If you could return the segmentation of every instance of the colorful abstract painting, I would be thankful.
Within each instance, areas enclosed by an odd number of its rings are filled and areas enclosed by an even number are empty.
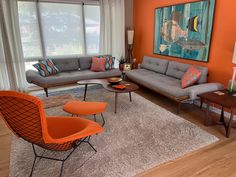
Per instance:
[[[215,2],[215,0],[204,0],[200,1],[159,8],[155,9],[155,23],[154,46],[154,53],[157,54],[176,57],[193,60],[199,61],[208,62],[209,51],[210,47],[211,36],[213,21]]]

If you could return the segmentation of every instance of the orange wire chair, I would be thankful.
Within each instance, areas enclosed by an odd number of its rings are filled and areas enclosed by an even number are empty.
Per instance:
[[[0,91],[0,117],[2,117],[5,122],[15,135],[22,138],[32,144],[33,151],[35,156],[34,157],[33,165],[31,171],[30,176],[32,176],[35,164],[37,158],[43,158],[51,160],[61,161],[62,163],[60,172],[60,176],[62,176],[63,167],[65,162],[79,145],[84,142],[91,146],[94,151],[97,152],[95,148],[89,142],[91,135],[99,133],[103,131],[103,129],[100,125],[95,122],[86,119],[69,117],[46,117],[44,112],[43,103],[39,98],[29,95],[12,91]],[[63,159],[47,157],[46,156],[38,155],[35,148],[35,144],[36,145],[43,148],[47,150],[58,151],[66,151],[71,150],[67,156]]]

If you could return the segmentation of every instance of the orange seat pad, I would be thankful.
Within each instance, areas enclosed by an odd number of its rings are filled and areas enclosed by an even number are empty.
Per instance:
[[[92,121],[85,119],[81,118],[65,117],[47,117],[47,126],[49,135],[51,138],[51,143],[61,143],[68,142],[74,140],[83,138],[103,131],[103,128],[98,124]]]
[[[65,104],[63,108],[64,111],[74,115],[91,115],[101,113],[105,111],[107,104],[108,103],[102,102],[83,102],[76,100],[72,101],[70,101]]]

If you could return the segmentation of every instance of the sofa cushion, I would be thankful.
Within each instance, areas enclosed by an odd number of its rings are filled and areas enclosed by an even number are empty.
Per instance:
[[[167,70],[166,75],[169,76],[179,79],[182,79],[183,76],[186,72],[190,66],[189,64],[186,64],[173,61],[170,61],[168,65],[168,66]]]
[[[201,75],[198,81],[197,82],[198,84],[202,84],[207,82],[208,72],[208,68],[207,67],[195,66],[194,65],[195,68],[201,71]]]
[[[201,71],[197,69],[193,66],[191,66],[184,75],[181,81],[182,88],[184,88],[194,85],[199,79],[201,75]]]
[[[65,58],[61,59],[52,59],[52,60],[55,65],[61,72],[70,71],[77,70],[79,69],[79,65],[78,58]]]
[[[192,66],[192,65],[182,63],[174,61],[170,61],[168,65],[168,66],[167,70],[166,75],[179,79],[182,79],[183,76],[187,71],[190,66]],[[201,71],[201,75],[199,80],[196,82],[199,84],[205,83],[207,82],[208,68],[199,66],[194,66],[197,69]]]
[[[106,60],[106,66],[105,64],[106,70],[114,69],[115,61],[115,57],[112,57],[112,55],[101,55],[97,57],[100,58],[106,58],[107,62]]]
[[[105,72],[106,70],[105,66],[106,64],[107,59],[105,58],[100,58],[94,57],[92,58],[91,71],[98,72]]]
[[[94,72],[89,70],[77,71],[73,71],[63,72],[53,76],[45,77],[40,76],[37,71],[32,70],[28,70],[26,73],[26,77],[28,82],[31,83],[35,83],[39,85],[44,87],[46,86],[48,87],[57,85],[61,85],[69,83],[75,83],[80,80],[91,79],[96,79],[112,77],[119,76],[121,75],[121,72],[118,70],[120,69],[114,69],[104,72]]]
[[[84,70],[92,68],[91,67],[92,61],[92,57],[81,57],[79,58],[80,70]]]
[[[181,85],[181,81],[178,79],[171,77],[158,73],[149,70],[143,69],[133,69],[135,70],[128,71],[126,74],[129,79],[142,85],[154,91],[163,93],[165,95],[169,95],[173,97],[177,97],[188,96],[188,88],[184,89],[182,89]]]
[[[106,70],[109,70],[114,69],[115,61],[115,57],[110,56],[106,56],[106,66],[105,64]]]
[[[43,60],[38,63],[37,63],[33,65],[38,71],[41,76],[46,77],[51,76],[49,75],[54,75],[60,72],[59,71],[59,70],[50,59],[46,59],[48,60]]]
[[[165,74],[167,69],[168,63],[169,61],[168,60],[160,59],[144,56],[143,61],[141,65],[141,68],[143,68],[153,71],[160,73]]]

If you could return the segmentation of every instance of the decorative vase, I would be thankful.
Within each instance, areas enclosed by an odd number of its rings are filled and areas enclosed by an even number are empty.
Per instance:
[[[231,82],[229,85],[228,94],[232,95],[234,92],[234,82],[236,75],[236,67],[233,67],[233,74]]]
[[[119,69],[123,74],[124,67],[124,63],[119,63]]]

